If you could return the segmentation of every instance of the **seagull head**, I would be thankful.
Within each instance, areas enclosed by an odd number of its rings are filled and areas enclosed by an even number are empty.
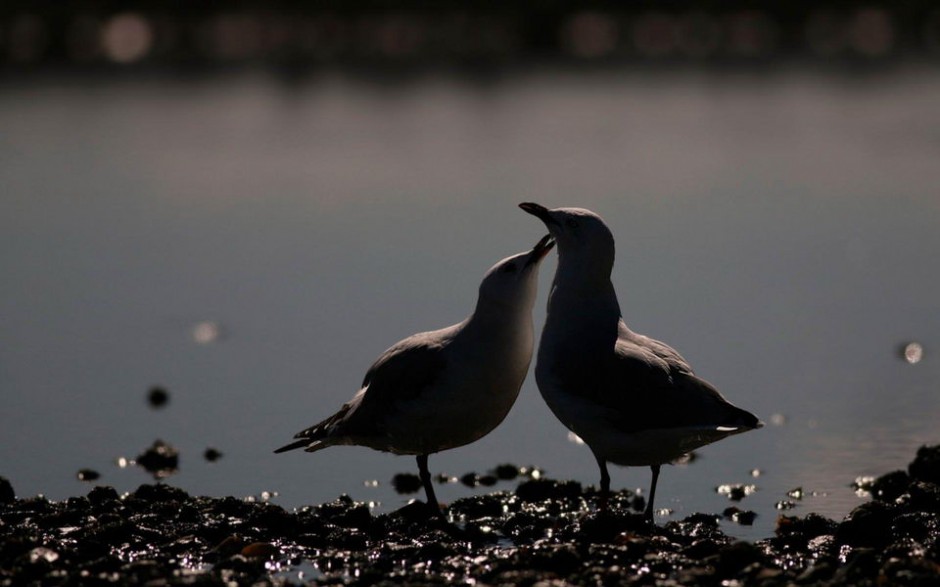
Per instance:
[[[586,264],[605,268],[608,276],[613,263],[615,249],[613,236],[603,219],[592,211],[580,208],[563,208],[549,209],[537,203],[521,203],[520,208],[542,220],[557,243],[560,258],[563,262],[567,257],[581,265]]]
[[[554,239],[549,235],[544,235],[531,250],[508,257],[495,264],[486,274],[480,286],[480,299],[490,303],[507,304],[513,306],[531,307],[534,303],[536,293],[538,268],[540,263],[555,244]]]

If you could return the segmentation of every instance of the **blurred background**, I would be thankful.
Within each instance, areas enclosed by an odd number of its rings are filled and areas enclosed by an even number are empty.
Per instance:
[[[691,464],[664,469],[659,491],[660,521],[737,506],[758,514],[754,525],[725,528],[748,539],[769,535],[779,512],[840,517],[865,498],[849,485],[857,478],[903,468],[921,443],[938,443],[940,291],[940,11],[929,2],[640,2],[438,2],[192,2],[6,1],[0,10],[0,468],[20,496],[43,494],[56,500],[89,491],[79,476],[129,492],[152,477],[128,463],[160,438],[179,451],[178,471],[166,481],[198,494],[268,497],[287,508],[329,500],[344,492],[385,512],[407,503],[389,484],[394,473],[415,471],[414,460],[347,446],[306,454],[271,455],[297,431],[329,415],[353,394],[374,357],[401,337],[458,322],[472,310],[480,277],[498,259],[531,247],[545,231],[515,205],[521,201],[592,208],[607,220],[619,244],[614,280],[628,325],[673,345],[732,401],[762,416],[768,427],[703,448]],[[480,442],[431,457],[432,472],[484,474],[502,462],[541,467],[547,476],[597,483],[595,460],[546,409],[530,376],[507,422]],[[615,468],[613,487],[647,488],[649,470]],[[544,262],[535,328],[540,329],[555,260]],[[438,490],[443,501],[494,489],[449,482]],[[736,505],[715,488],[733,482],[755,487]],[[147,404],[154,389],[166,391],[166,405]]]

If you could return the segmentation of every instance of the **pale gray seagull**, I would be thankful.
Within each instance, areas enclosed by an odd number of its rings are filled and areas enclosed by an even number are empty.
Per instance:
[[[661,465],[675,460],[694,449],[731,435],[762,427],[756,416],[727,402],[714,386],[694,375],[690,365],[670,346],[630,330],[624,321],[611,279],[615,253],[614,237],[602,219],[592,211],[576,208],[548,209],[536,203],[522,203],[520,208],[542,220],[557,243],[558,263],[549,298],[547,316],[538,351],[536,377],[541,394],[556,417],[590,447],[601,471],[601,509],[605,510],[610,486],[607,462],[625,466],[649,466],[653,474],[645,515],[652,521],[655,492]]]
[[[274,451],[278,453],[300,448],[312,452],[335,445],[357,445],[397,454],[416,455],[420,477],[432,512],[442,516],[433,488],[427,462],[430,454],[472,443],[487,434],[503,421],[516,400],[532,358],[534,342],[532,311],[536,297],[538,266],[555,243],[547,234],[529,251],[506,258],[493,266],[483,278],[474,312],[462,322],[440,330],[415,334],[391,346],[370,367],[358,392],[333,415],[295,435],[297,440]]]

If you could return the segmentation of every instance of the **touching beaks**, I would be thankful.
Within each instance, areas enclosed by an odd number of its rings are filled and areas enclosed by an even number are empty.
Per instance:
[[[527,267],[538,262],[554,247],[555,243],[553,237],[549,234],[541,238],[533,248],[526,262],[525,266]]]

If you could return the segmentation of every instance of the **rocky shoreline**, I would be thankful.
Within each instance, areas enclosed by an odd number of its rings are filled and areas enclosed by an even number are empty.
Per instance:
[[[39,497],[17,500],[10,482],[0,478],[0,585],[302,585],[441,585],[457,583],[496,585],[628,584],[643,585],[935,585],[940,579],[940,446],[922,447],[908,469],[884,475],[863,486],[873,496],[839,523],[812,513],[803,517],[780,515],[774,537],[751,543],[732,539],[719,530],[718,515],[698,514],[649,528],[636,511],[642,500],[626,491],[615,495],[609,515],[593,512],[594,492],[575,482],[528,478],[512,490],[459,499],[448,507],[449,524],[431,516],[419,501],[387,514],[374,515],[368,506],[343,496],[333,502],[291,511],[267,502],[225,498],[196,497],[166,484],[144,485],[124,497],[106,485],[94,488],[85,496],[55,502]]]

